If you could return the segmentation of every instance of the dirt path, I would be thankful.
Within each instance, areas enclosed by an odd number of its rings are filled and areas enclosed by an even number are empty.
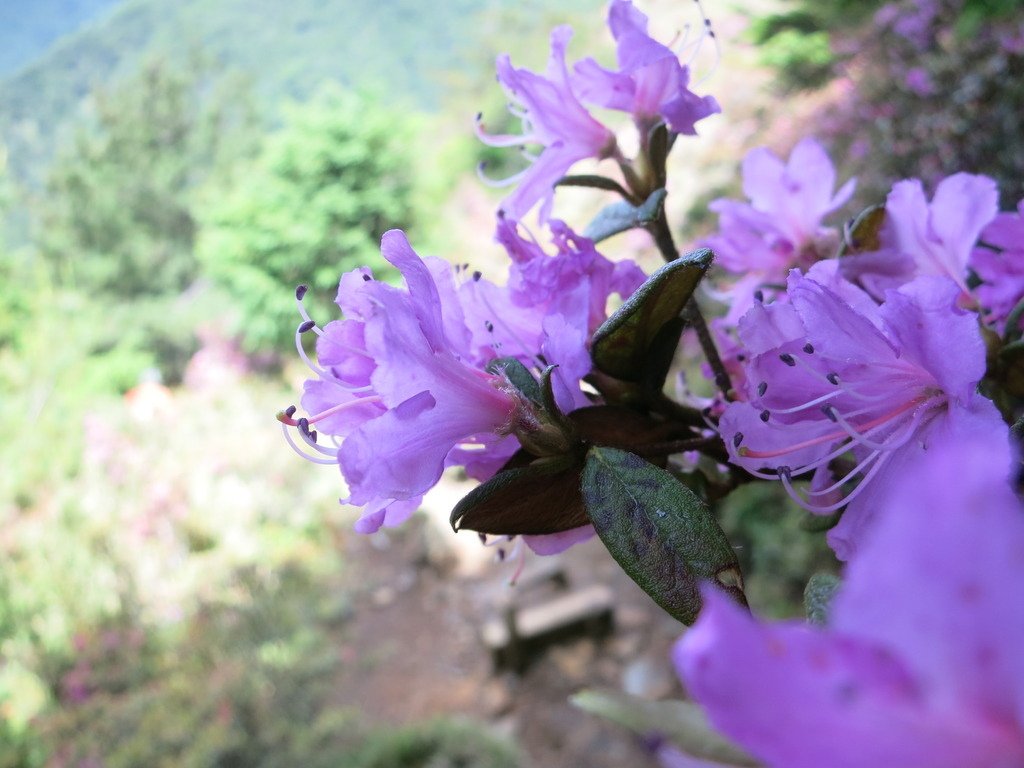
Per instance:
[[[528,768],[645,768],[654,764],[633,735],[577,710],[568,703],[568,696],[582,689],[628,690],[653,698],[677,695],[681,692],[668,660],[668,649],[679,633],[679,625],[666,616],[621,572],[597,540],[576,546],[564,556],[565,570],[573,587],[598,582],[610,586],[616,595],[615,631],[605,639],[580,638],[550,647],[532,662],[523,675],[494,671],[489,654],[477,636],[479,625],[495,612],[495,602],[509,591],[510,564],[494,564],[476,576],[458,575],[450,560],[441,566],[429,525],[420,520],[405,528],[369,537],[346,537],[344,557],[358,580],[353,608],[355,618],[347,624],[340,650],[344,663],[337,691],[337,704],[356,707],[372,725],[402,724],[443,715],[467,715],[487,721],[496,731],[511,737],[523,751]]]

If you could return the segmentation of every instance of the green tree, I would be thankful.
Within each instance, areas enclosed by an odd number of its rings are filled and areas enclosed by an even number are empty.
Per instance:
[[[97,294],[113,294],[122,299],[180,293],[196,279],[198,272],[193,250],[197,222],[193,210],[195,189],[211,175],[223,172],[227,164],[252,145],[253,114],[244,90],[234,79],[215,71],[197,55],[186,68],[174,68],[161,59],[150,60],[134,77],[110,89],[98,89],[93,96],[94,118],[91,125],[79,129],[71,149],[56,160],[50,172],[45,193],[35,203],[36,241],[41,252],[54,267],[58,281]]]
[[[393,113],[364,95],[342,91],[327,84],[307,103],[289,109],[285,127],[268,141],[243,182],[210,205],[202,223],[198,252],[210,275],[229,292],[240,311],[240,331],[249,350],[283,350],[289,346],[298,320],[294,304],[294,288],[302,282],[311,286],[310,298],[322,318],[332,317],[326,303],[335,296],[340,272],[367,264],[387,278],[389,268],[379,254],[380,234],[391,228],[412,225],[415,173],[406,143],[413,129],[406,114]]]

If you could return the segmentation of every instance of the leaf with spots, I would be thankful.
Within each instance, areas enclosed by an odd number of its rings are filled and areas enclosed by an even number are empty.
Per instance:
[[[671,474],[628,452],[612,448],[594,447],[588,453],[582,476],[582,493],[587,513],[599,536],[611,554],[628,575],[673,617],[686,624],[692,624],[701,609],[700,583],[712,580],[745,606],[739,564],[735,553],[708,506]]]

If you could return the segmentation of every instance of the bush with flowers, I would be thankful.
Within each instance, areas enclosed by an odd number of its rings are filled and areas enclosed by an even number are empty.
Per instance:
[[[1000,211],[998,183],[983,175],[957,172],[928,187],[915,178],[897,181],[878,203],[844,225],[835,216],[852,197],[855,181],[840,179],[821,144],[805,137],[785,159],[758,148],[742,160],[743,198],[715,200],[718,229],[684,254],[666,212],[667,156],[689,144],[718,106],[630,0],[612,0],[607,17],[618,59],[611,69],[590,58],[568,63],[569,27],[552,31],[547,69],[535,73],[499,56],[496,71],[523,133],[494,135],[478,117],[477,134],[489,146],[528,147],[529,166],[514,178],[496,216],[495,235],[511,261],[504,286],[436,257],[421,257],[399,229],[384,233],[380,253],[403,277],[402,285],[383,284],[367,267],[342,274],[336,299],[342,315],[324,324],[307,313],[299,285],[296,347],[312,372],[300,400],[277,415],[289,444],[312,461],[340,469],[362,533],[402,524],[450,466],[480,482],[451,512],[452,528],[512,542],[520,557],[552,555],[596,535],[625,572],[666,612],[687,626],[672,656],[688,691],[729,743],[708,734],[689,706],[630,712],[630,704],[590,698],[580,704],[646,732],[665,765],[1008,766],[1024,763],[1024,515],[1019,495],[1024,380],[1024,208]],[[765,622],[748,603],[738,558],[715,513],[722,498],[751,483],[777,484],[814,518],[844,569],[841,578],[808,575],[808,621]],[[551,217],[553,201],[565,186],[592,187],[608,194],[608,205],[582,230]],[[612,261],[600,252],[601,242],[630,229],[645,230],[666,264],[648,275],[630,260]],[[707,376],[715,393],[702,399],[676,383],[678,371]],[[619,124],[605,125],[605,115],[633,124],[636,152],[629,154]],[[540,229],[523,223],[536,209]]]

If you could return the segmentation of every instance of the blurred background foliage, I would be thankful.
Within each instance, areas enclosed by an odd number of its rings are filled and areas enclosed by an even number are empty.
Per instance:
[[[845,155],[867,170],[860,173],[863,190],[882,196],[893,179],[918,177],[933,185],[940,178],[959,171],[987,174],[999,180],[1005,207],[1024,197],[1024,138],[1018,122],[1024,107],[1024,4],[1019,0],[838,0],[826,4],[812,0],[786,0],[778,11],[752,21],[749,34],[761,50],[762,61],[775,70],[785,91],[820,90],[829,92],[828,105],[816,115],[814,128],[822,138],[829,140],[839,157]]]
[[[331,678],[346,661],[333,652],[350,630],[350,599],[359,579],[337,555],[351,521],[337,504],[336,474],[289,460],[271,415],[295,396],[301,374],[293,368],[294,286],[309,282],[311,312],[328,322],[340,272],[367,263],[385,280],[394,277],[376,249],[382,231],[400,225],[419,248],[502,275],[490,245],[495,197],[474,178],[479,162],[498,179],[519,170],[522,159],[479,145],[470,132],[477,111],[493,132],[516,128],[492,79],[494,53],[509,50],[516,65],[543,67],[551,25],[571,21],[578,30],[572,55],[614,59],[598,0],[455,0],[427,5],[413,0],[180,0],[11,0],[0,7],[0,332],[0,523],[0,768],[155,766],[352,766],[362,768],[513,768],[521,759],[475,724],[443,719],[384,735],[331,692]],[[737,9],[710,7],[725,57],[704,88],[721,93],[726,112],[702,139],[682,141],[671,200],[699,201],[737,190],[736,168],[743,152],[772,135],[777,152],[808,133],[829,141],[845,175],[860,176],[859,203],[877,200],[894,178],[968,170],[996,175],[1010,205],[1023,195],[1024,30],[1018,1],[1000,0],[871,1],[764,0]],[[721,517],[743,559],[754,606],[775,616],[797,613],[805,576],[831,563],[820,539],[776,489],[750,486],[726,501]],[[671,36],[678,27],[678,2],[640,2]],[[684,220],[679,242],[693,241],[710,222],[698,212]],[[633,255],[647,247],[625,236],[609,246]],[[570,189],[564,198],[585,212],[589,197]]]

